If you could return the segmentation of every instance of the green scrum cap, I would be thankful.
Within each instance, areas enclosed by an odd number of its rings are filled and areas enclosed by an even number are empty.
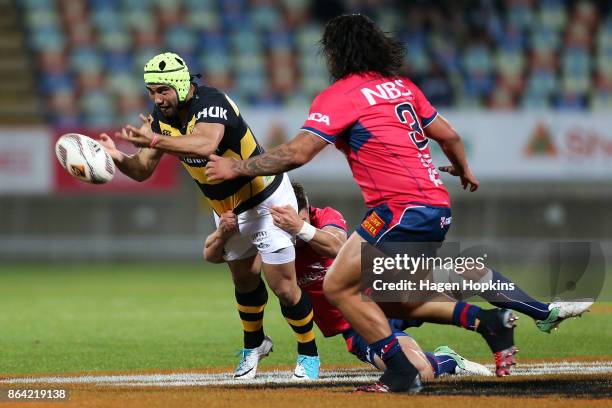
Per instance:
[[[144,67],[144,80],[145,84],[162,84],[170,86],[176,90],[179,102],[185,102],[190,88],[191,78],[187,65],[181,57],[174,53],[167,52],[157,55],[149,60]]]

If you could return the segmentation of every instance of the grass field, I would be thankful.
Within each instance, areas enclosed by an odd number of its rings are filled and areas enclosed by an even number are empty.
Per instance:
[[[65,265],[22,264],[8,265],[0,265],[0,297],[3,311],[0,315],[0,376],[105,372],[161,372],[187,370],[231,370],[237,361],[236,352],[241,346],[242,331],[235,308],[230,277],[225,267],[214,267],[204,264],[69,264]],[[609,304],[597,305],[585,317],[564,322],[558,331],[550,335],[539,332],[529,318],[522,316],[516,334],[516,342],[520,350],[519,361],[537,359],[580,360],[611,359],[612,317]],[[475,334],[453,327],[426,325],[410,332],[426,350],[446,343],[462,354],[479,361],[490,362],[490,354],[481,338]],[[295,358],[295,342],[292,334],[280,313],[278,304],[271,294],[266,312],[265,323],[266,331],[275,341],[275,352],[261,364],[262,369],[291,368]],[[323,339],[319,332],[319,346],[323,367],[361,366],[346,350],[341,338]]]

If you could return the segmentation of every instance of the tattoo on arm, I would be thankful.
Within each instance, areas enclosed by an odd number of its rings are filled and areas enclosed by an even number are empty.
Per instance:
[[[302,132],[292,140],[274,148],[260,155],[256,156],[244,161],[238,161],[233,164],[233,170],[242,175],[251,177],[255,176],[279,174],[299,167],[307,162],[328,144],[324,140],[307,132]]]
[[[287,145],[281,145],[270,150],[260,155],[251,158],[245,161],[238,161],[233,164],[233,169],[240,174],[246,176],[271,175],[281,173],[299,167],[295,160],[295,155]]]

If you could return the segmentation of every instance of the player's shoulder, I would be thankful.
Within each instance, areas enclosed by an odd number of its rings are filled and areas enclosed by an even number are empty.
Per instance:
[[[350,106],[352,106],[351,95],[350,97],[351,82],[350,78],[345,78],[336,81],[320,92],[313,100],[312,107],[323,108],[334,111],[345,111]]]
[[[196,91],[194,94],[194,99],[199,102],[202,103],[216,102],[220,100],[226,100],[225,93],[214,87],[203,85],[197,87]]]
[[[340,88],[336,86],[335,82],[317,94],[314,100],[314,104],[322,102],[335,102],[341,99],[344,95]]]
[[[234,112],[237,117],[239,114],[239,110],[236,104],[222,91],[214,87],[203,85],[197,88],[194,94],[191,111],[194,115],[210,115],[213,117],[221,117],[227,120],[230,112]]]
[[[322,91],[319,94],[319,96],[324,96],[328,97],[337,96],[343,96],[348,95],[349,92],[356,87],[365,80],[363,75],[356,74],[352,74],[340,79],[335,81]]]
[[[369,86],[374,82],[381,82],[398,80],[402,80],[414,87],[414,85],[411,81],[404,77],[395,77],[391,78],[381,77],[381,74],[370,72],[369,72],[351,74],[336,81],[319,93],[318,98],[322,98],[339,100],[343,99],[347,100],[351,100],[354,92],[360,92],[362,88]]]
[[[214,87],[203,85],[198,87],[194,95],[194,105],[196,108],[201,107],[219,106],[225,108],[230,108],[237,112],[239,111],[234,101],[224,92]]]
[[[310,212],[311,223],[317,228],[322,228],[326,226],[334,226],[338,228],[342,229],[346,231],[346,222],[341,212],[331,207],[318,208],[310,206]]]

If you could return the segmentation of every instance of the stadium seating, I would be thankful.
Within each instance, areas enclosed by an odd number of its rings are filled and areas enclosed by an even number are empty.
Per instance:
[[[203,73],[206,82],[226,90],[238,103],[259,106],[304,105],[329,83],[329,76],[319,53],[318,44],[324,22],[309,12],[310,2],[306,0],[184,0],[171,2],[160,0],[92,0],[80,2],[65,0],[24,0],[20,3],[29,43],[40,73],[39,91],[46,98],[51,123],[61,126],[80,124],[102,127],[134,119],[147,105],[141,82],[141,71],[144,61],[162,49],[172,50],[184,56],[193,71]],[[430,8],[426,2],[352,1],[346,3],[368,11],[386,30],[394,32],[407,46],[407,72],[436,105],[460,108],[531,109],[610,109],[612,105],[612,15],[605,1],[511,0],[498,1],[480,0],[474,8],[462,9],[457,2],[448,1],[444,7]],[[375,7],[378,3],[397,7]]]

